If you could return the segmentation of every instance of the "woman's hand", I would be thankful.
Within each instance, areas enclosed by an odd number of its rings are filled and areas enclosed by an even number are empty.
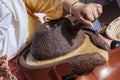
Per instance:
[[[85,24],[89,26],[93,27],[92,22],[96,20],[102,13],[102,6],[99,4],[92,3],[86,4],[79,2],[75,3],[74,6],[73,4],[71,8],[71,12],[76,18],[76,19]]]
[[[8,60],[7,62],[6,57],[2,57],[1,59],[0,57],[0,76],[7,76],[8,72],[9,73]]]

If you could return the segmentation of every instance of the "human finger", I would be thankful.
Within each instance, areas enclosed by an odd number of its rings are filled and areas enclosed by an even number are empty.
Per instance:
[[[96,9],[94,9],[92,13],[93,13],[94,19],[95,21],[99,16],[99,15]]]
[[[81,23],[82,22],[84,24],[89,26],[93,28],[94,27],[91,21],[88,20],[80,16],[79,18]]]
[[[92,22],[93,21],[95,20],[94,16],[92,11],[86,11],[83,15],[84,18]]]
[[[102,5],[98,4],[96,5],[97,7],[97,11],[99,15],[99,16],[103,13],[103,9]]]
[[[93,21],[95,20],[93,13],[95,11],[93,11],[95,7],[94,8],[93,4],[86,4],[82,11],[81,10],[81,15],[86,19],[92,22]]]

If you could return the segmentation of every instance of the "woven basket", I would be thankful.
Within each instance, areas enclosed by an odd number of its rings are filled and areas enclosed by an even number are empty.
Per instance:
[[[106,33],[109,38],[113,40],[120,41],[120,17],[117,18],[111,22],[108,26],[106,30]]]

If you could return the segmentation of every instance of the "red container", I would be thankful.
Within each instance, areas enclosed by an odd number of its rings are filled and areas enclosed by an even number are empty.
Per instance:
[[[43,68],[39,68],[39,66],[36,67],[26,64],[26,56],[29,51],[29,48],[25,50],[22,54],[19,59],[19,63],[20,67],[25,74],[28,79],[29,80],[62,80],[62,78],[68,76],[72,76],[73,74],[73,73],[69,64],[70,63],[64,63],[54,66]],[[105,64],[101,66],[95,68],[90,74],[80,75],[75,79],[78,80],[120,80],[120,48],[116,48],[112,50],[111,53],[110,58],[107,64]]]
[[[94,72],[89,73],[91,74],[78,76],[76,80],[120,80],[120,48],[116,48],[112,50],[111,53],[110,58],[107,64],[102,65],[102,66],[97,67],[92,71]]]
[[[73,75],[73,73],[69,64],[70,63],[63,63],[53,66],[49,67],[41,68],[38,66],[33,66],[26,63],[26,57],[29,52],[29,48],[26,49],[26,50],[22,52],[21,56],[19,57],[18,62],[19,66],[27,78],[29,80],[62,80],[63,77],[65,77]]]

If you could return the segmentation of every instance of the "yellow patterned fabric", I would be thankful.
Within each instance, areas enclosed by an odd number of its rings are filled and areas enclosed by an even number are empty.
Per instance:
[[[34,13],[45,13],[46,15],[45,19],[44,17],[45,21],[49,22],[48,21],[60,18],[61,16],[62,18],[63,10],[63,1],[61,0],[23,0],[26,6],[26,7],[28,14],[28,25],[29,29],[28,32],[27,45],[29,45],[30,44],[32,39],[34,35],[34,33],[36,29],[41,23],[39,19],[37,19],[39,18],[35,16]]]

